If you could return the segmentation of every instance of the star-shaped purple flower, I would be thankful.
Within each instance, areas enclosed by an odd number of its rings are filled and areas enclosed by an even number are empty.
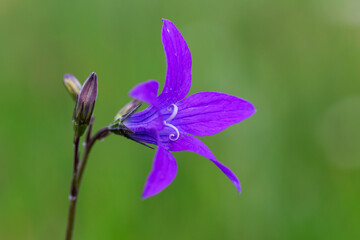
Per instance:
[[[147,179],[143,193],[142,198],[147,198],[157,194],[171,184],[177,174],[177,164],[172,152],[181,151],[190,151],[201,155],[212,161],[233,183],[240,194],[241,189],[239,181],[235,174],[227,167],[218,161],[206,145],[194,136],[207,136],[215,134],[236,123],[240,122],[254,114],[256,110],[251,103],[238,97],[216,92],[200,92],[187,97],[191,84],[191,55],[187,45],[180,32],[172,22],[164,19],[162,31],[162,40],[167,62],[167,69],[165,85],[162,93],[158,96],[159,82],[152,80],[139,84],[130,91],[130,96],[140,101],[150,104],[148,108],[140,112],[131,115],[122,123],[134,132],[126,135],[135,141],[157,145],[152,169]]]

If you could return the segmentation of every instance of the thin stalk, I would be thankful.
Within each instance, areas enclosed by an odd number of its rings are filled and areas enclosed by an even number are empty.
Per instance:
[[[70,205],[69,206],[68,221],[65,240],[71,240],[74,226],[74,222],[76,206],[77,195],[78,191],[76,181],[77,177],[77,173],[79,158],[79,143],[80,137],[76,135],[74,138],[74,160],[73,173],[71,187],[69,198]]]
[[[98,131],[92,138],[91,134],[94,118],[92,118],[89,125],[88,130],[85,141],[85,149],[81,160],[79,163],[79,137],[74,137],[74,162],[73,175],[69,199],[70,204],[69,206],[68,221],[65,240],[71,240],[74,226],[76,207],[77,199],[79,191],[81,181],[84,171],[88,158],[90,152],[93,146],[96,141],[102,139],[108,135],[109,133],[108,127],[103,128]]]
[[[105,127],[101,129],[91,138],[89,138],[89,140],[86,144],[86,146],[83,154],[82,159],[79,165],[77,176],[77,188],[79,188],[85,168],[87,163],[88,157],[93,146],[96,141],[102,139],[108,135],[109,133],[108,127]]]
[[[69,199],[70,203],[69,208],[68,219],[68,223],[67,227],[65,240],[71,240],[72,238],[75,217],[76,207],[77,198],[73,198],[72,200],[70,196]]]

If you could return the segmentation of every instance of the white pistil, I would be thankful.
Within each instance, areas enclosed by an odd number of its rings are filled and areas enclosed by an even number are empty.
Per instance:
[[[171,141],[175,141],[179,139],[180,135],[179,131],[174,125],[167,123],[169,122],[175,118],[178,112],[178,107],[174,104],[173,104],[166,109],[169,111],[173,111],[171,115],[164,121],[164,125],[169,127],[175,130],[176,132],[176,136],[175,134],[171,134],[170,133],[169,138]]]
[[[172,111],[173,110],[172,114],[168,117],[169,118],[165,120],[165,122],[169,122],[175,118],[178,112],[178,107],[174,104],[170,105],[167,109],[168,111]]]
[[[165,121],[164,123],[165,125],[169,127],[170,127],[176,131],[176,135],[172,133],[172,134],[169,135],[169,138],[171,141],[175,141],[179,139],[180,135],[179,131],[174,125],[166,123]]]

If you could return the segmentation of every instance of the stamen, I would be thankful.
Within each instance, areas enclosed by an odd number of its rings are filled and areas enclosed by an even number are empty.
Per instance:
[[[178,112],[178,108],[175,104],[171,104],[167,109],[169,111],[173,111],[171,115],[164,121],[164,125],[169,127],[175,130],[176,132],[176,136],[175,134],[171,134],[170,133],[169,138],[171,141],[175,141],[179,139],[180,135],[180,133],[178,129],[173,125],[168,123],[169,122],[175,118]]]

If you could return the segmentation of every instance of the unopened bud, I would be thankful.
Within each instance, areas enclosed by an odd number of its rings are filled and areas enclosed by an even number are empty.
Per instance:
[[[125,105],[116,115],[114,119],[114,122],[110,124],[109,129],[112,132],[119,135],[126,136],[130,133],[134,133],[132,130],[125,126],[123,122],[131,115],[141,106],[141,102],[137,100],[132,100],[132,101]]]
[[[74,128],[77,135],[80,136],[83,134],[90,121],[92,115],[96,100],[98,91],[98,87],[97,76],[95,73],[91,73],[90,75],[83,85],[78,95],[76,102],[73,116]]]
[[[124,120],[132,114],[141,106],[141,102],[140,102],[137,100],[133,100],[127,104],[120,110],[119,111],[116,115],[114,119],[116,122],[116,120],[120,120],[120,121]]]
[[[66,88],[70,94],[73,98],[75,100],[76,100],[81,88],[81,84],[80,83],[73,75],[69,74],[65,74],[64,76],[64,80],[63,82]]]

